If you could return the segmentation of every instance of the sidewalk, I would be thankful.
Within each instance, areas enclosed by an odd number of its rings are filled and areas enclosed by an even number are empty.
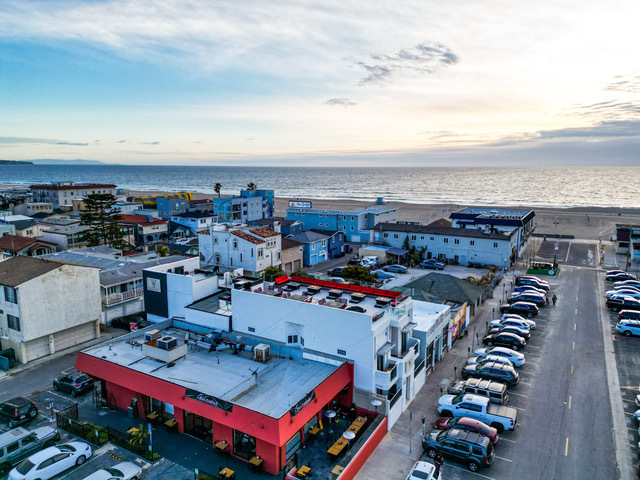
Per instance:
[[[470,332],[465,338],[459,339],[435,366],[424,386],[382,441],[375,451],[356,476],[355,480],[366,480],[374,478],[397,479],[404,479],[422,453],[422,419],[424,415],[426,430],[430,430],[433,422],[438,416],[437,403],[440,396],[440,386],[446,387],[455,378],[454,365],[459,369],[466,363],[469,351],[479,347],[474,331],[481,341],[488,321],[492,320],[492,309],[499,311],[500,294],[503,289],[498,285],[495,296],[484,303],[466,329]],[[504,281],[510,282],[513,274],[509,271]]]

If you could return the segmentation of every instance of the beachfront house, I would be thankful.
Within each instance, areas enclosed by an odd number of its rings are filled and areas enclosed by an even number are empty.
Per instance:
[[[136,214],[134,215],[121,215],[122,219],[118,221],[118,225],[126,232],[125,241],[132,243],[136,246],[167,240],[168,236],[168,223],[164,220],[155,217],[151,214]]]
[[[211,213],[199,212],[186,212],[180,214],[171,216],[171,222],[174,224],[181,225],[187,229],[184,233],[184,237],[195,236],[199,233],[206,233],[208,230],[211,224],[217,223],[217,217]],[[172,230],[172,237],[177,238],[174,234],[175,230]]]
[[[283,236],[294,235],[303,231],[304,231],[304,226],[301,222],[293,220],[288,220],[282,217],[276,217],[272,218],[267,218],[261,219],[256,222],[256,225],[264,226],[268,226],[277,232],[282,234]]]
[[[72,181],[57,181],[50,184],[38,185],[32,185],[29,187],[33,194],[33,198],[35,202],[44,202],[52,204],[54,209],[63,207],[69,209],[73,208],[73,199],[82,199],[91,194],[111,194],[115,196],[117,193],[116,185],[112,184],[80,183],[77,184]]]
[[[312,266],[323,262],[329,259],[329,235],[312,231],[306,231],[286,237],[303,245],[303,263],[305,267]]]
[[[252,225],[262,218],[271,218],[273,215],[273,209],[274,201],[273,190],[241,190],[240,195],[213,199],[213,213],[217,215],[220,223],[227,223],[235,225],[239,225],[243,224]]]

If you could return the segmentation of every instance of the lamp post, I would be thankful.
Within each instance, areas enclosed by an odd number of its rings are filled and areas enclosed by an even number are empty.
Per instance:
[[[377,399],[373,399],[371,402],[375,409],[375,414],[377,418],[377,408],[382,405],[382,403],[381,401]]]

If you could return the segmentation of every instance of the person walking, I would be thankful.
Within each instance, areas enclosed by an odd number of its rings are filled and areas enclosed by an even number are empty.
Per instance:
[[[555,306],[557,301],[557,296],[554,294],[552,298],[553,305]]]
[[[442,454],[438,452],[434,458],[434,462],[436,469],[435,468],[436,477],[436,479],[439,475],[441,467],[444,463],[444,458]]]

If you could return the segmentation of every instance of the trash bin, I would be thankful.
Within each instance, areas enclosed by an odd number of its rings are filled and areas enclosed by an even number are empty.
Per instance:
[[[127,409],[128,414],[128,418],[129,418],[133,419],[136,418],[134,409],[132,406],[128,406]]]

